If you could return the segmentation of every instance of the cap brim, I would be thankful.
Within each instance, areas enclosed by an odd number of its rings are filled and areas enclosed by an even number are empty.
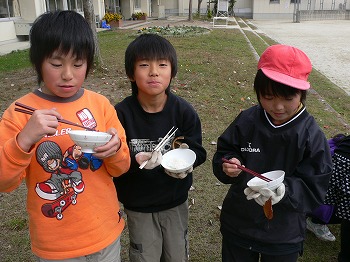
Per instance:
[[[275,81],[297,89],[304,90],[306,90],[310,88],[310,83],[307,81],[299,79],[294,78],[284,74],[268,69],[261,68],[261,69],[266,76]]]

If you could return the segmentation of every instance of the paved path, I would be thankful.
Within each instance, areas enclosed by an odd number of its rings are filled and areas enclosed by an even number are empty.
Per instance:
[[[283,44],[293,45],[301,49],[309,56],[314,67],[350,95],[350,20],[305,21],[300,23],[295,23],[283,21],[274,21],[252,20],[251,22],[263,32],[276,41]]]

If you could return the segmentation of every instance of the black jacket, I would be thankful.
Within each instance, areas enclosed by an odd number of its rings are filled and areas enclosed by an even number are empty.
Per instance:
[[[232,184],[227,194],[223,204],[221,216],[221,230],[249,243],[249,241],[274,245],[278,243],[293,244],[302,242],[305,234],[305,215],[323,203],[327,189],[332,168],[332,161],[327,141],[323,133],[314,119],[304,108],[293,119],[281,126],[274,126],[269,120],[261,106],[257,105],[240,113],[234,121],[218,139],[217,150],[213,158],[213,173],[223,183]],[[272,220],[267,220],[263,212],[263,208],[253,200],[247,200],[243,192],[252,176],[244,171],[237,178],[231,178],[222,171],[222,157],[229,159],[233,157],[237,158],[248,168],[260,173],[281,169],[285,171],[285,180],[286,192],[284,198],[278,203],[273,206],[274,216]]]
[[[139,152],[150,152],[174,125],[178,129],[174,138],[182,136],[185,138],[180,141],[188,144],[190,149],[196,153],[196,160],[193,167],[198,166],[206,160],[206,152],[202,145],[202,136],[201,123],[199,118],[193,107],[183,99],[169,92],[167,101],[163,110],[157,113],[148,113],[143,110],[136,97],[132,96],[126,98],[115,106],[119,118],[126,132],[127,140],[131,156],[131,166],[128,172],[119,177],[114,179],[117,190],[119,200],[124,204],[125,208],[135,211],[148,213],[162,211],[179,205],[186,201],[188,197],[188,191],[192,183],[192,173],[183,179],[175,179],[166,174],[163,167],[159,166],[151,170],[139,169],[139,165],[135,159],[135,155]],[[173,139],[162,150],[163,154],[170,150],[172,145]]]

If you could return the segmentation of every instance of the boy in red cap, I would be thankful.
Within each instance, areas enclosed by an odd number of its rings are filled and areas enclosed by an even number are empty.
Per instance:
[[[310,88],[310,84],[307,80],[312,68],[309,58],[300,50],[294,47],[285,45],[273,45],[266,49],[258,63],[258,71],[255,78],[254,87],[259,104],[241,112],[218,139],[216,152],[213,158],[213,172],[220,181],[231,186],[223,203],[221,215],[222,251],[222,261],[240,261],[245,262],[266,261],[295,262],[302,253],[306,224],[306,213],[310,213],[318,206],[323,203],[327,189],[332,168],[332,161],[327,140],[315,120],[307,111],[305,106],[306,90]],[[253,176],[238,169],[236,164],[243,165],[259,173],[275,170],[285,170],[285,177],[282,185],[273,191],[266,188],[256,192],[247,187],[247,183]],[[271,200],[270,213],[273,209],[273,217],[265,215],[267,204],[267,200]],[[231,163],[223,162],[222,158],[228,159]]]

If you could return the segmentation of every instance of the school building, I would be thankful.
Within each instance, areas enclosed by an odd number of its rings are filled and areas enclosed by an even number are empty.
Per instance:
[[[334,18],[341,17],[345,14],[345,19],[349,19],[349,13],[350,7],[345,0],[236,0],[233,11],[235,16],[257,19],[289,19],[294,21],[296,14],[300,14],[302,18],[306,19],[314,16],[333,17],[330,15],[325,16],[325,14],[339,14]],[[83,0],[0,0],[0,44],[28,39],[29,31],[34,20],[41,14],[47,11],[60,10],[75,10],[83,15]],[[124,17],[124,19],[131,19],[133,13],[140,12],[145,12],[149,17],[162,19],[171,16],[187,16],[189,11],[189,0],[93,0],[94,9],[97,25],[106,12],[120,12]],[[206,15],[208,9],[212,10],[216,1],[225,1],[223,0],[206,0],[201,3],[199,12]],[[192,13],[198,12],[198,0],[192,0]]]

